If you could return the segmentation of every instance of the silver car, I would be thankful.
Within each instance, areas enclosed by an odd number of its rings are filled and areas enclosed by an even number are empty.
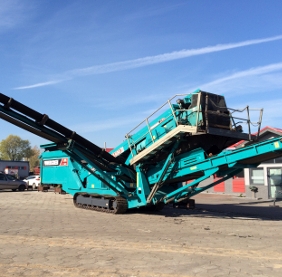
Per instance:
[[[0,173],[0,189],[10,189],[13,191],[17,191],[15,190],[21,191],[25,191],[23,190],[27,189],[27,185],[24,181],[16,179],[16,177],[8,174]]]

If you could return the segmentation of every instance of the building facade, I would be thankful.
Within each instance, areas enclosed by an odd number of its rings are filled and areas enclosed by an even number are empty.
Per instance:
[[[0,172],[2,172],[8,174],[14,175],[19,178],[22,179],[28,176],[29,174],[29,162],[27,161],[18,161],[4,160],[0,160]]]
[[[233,178],[229,179],[224,182],[222,182],[210,189],[205,192],[208,193],[214,193],[229,194],[254,198],[265,199],[265,200],[272,199],[282,199],[282,153],[281,157],[274,159],[266,161],[258,166],[257,168],[246,168],[239,174]],[[261,130],[259,137],[259,141],[262,141],[274,138],[282,135],[282,129],[267,126]],[[249,145],[251,143],[248,141],[241,141],[231,147],[235,149]],[[200,184],[202,186],[212,183],[218,179],[215,175]],[[254,191],[250,189],[256,187],[258,192],[254,192]]]

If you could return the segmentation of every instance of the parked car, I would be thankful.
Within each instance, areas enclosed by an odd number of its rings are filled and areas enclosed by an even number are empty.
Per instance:
[[[40,176],[38,175],[31,175],[27,177],[22,181],[25,181],[27,185],[28,188],[32,188],[33,190],[37,189],[41,182]]]
[[[23,191],[28,188],[27,183],[23,181],[16,178],[15,176],[3,173],[0,173],[0,189],[10,189],[13,191],[19,190],[17,191]]]

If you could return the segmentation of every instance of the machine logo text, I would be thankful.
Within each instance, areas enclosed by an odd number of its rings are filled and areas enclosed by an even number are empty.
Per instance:
[[[46,166],[67,166],[68,164],[68,158],[64,158],[60,159],[46,160],[43,161],[43,165]]]

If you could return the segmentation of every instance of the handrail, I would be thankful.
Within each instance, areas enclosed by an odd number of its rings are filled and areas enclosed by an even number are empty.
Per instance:
[[[242,123],[246,123],[248,127],[248,131],[249,139],[250,141],[252,139],[251,134],[251,129],[250,125],[256,126],[255,125],[256,123],[258,127],[256,139],[258,139],[259,134],[262,120],[263,109],[261,108],[249,108],[248,104],[245,108],[239,109],[235,109],[227,107],[223,109],[227,109],[229,111],[229,115],[227,114],[217,114],[217,116],[228,117],[232,120],[234,126],[236,127],[236,123],[237,124],[234,119],[240,120],[245,122],[239,122]],[[250,116],[250,111],[259,111],[260,113],[259,118],[257,122],[252,122]],[[238,112],[242,113],[242,112],[246,111],[247,115],[247,118],[248,119],[244,118],[233,116],[233,113]],[[211,101],[214,106],[220,110],[223,107],[220,107],[214,103],[210,98],[208,101]],[[211,111],[207,111],[207,113],[214,113]]]
[[[148,119],[158,112],[159,111],[164,107],[166,106],[168,102],[170,102],[175,98],[179,96],[184,96],[196,94],[198,93],[194,92],[193,93],[185,94],[176,94],[171,98],[168,100],[156,110],[142,121],[135,127],[128,132],[127,135],[128,135],[134,131],[140,126],[147,121],[145,120]]]
[[[189,116],[196,112],[194,125],[198,128],[201,113],[204,113],[206,118],[205,125],[208,130],[208,126],[212,127],[208,121],[208,114],[213,114],[214,116],[229,117],[232,124],[228,128],[232,130],[237,127],[239,123],[243,123],[247,124],[249,139],[250,140],[252,139],[251,132],[251,124],[254,126],[258,126],[258,132],[259,134],[262,118],[262,109],[251,109],[247,106],[241,109],[237,109],[226,107],[221,107],[217,105],[206,94],[206,103],[205,107],[202,107],[201,102],[201,96],[200,98],[201,91],[187,94],[176,94],[147,117],[134,128],[126,134],[126,140],[127,138],[129,148],[133,156],[136,155],[132,150],[137,148],[139,142],[140,142],[146,138],[149,133],[151,139],[150,143],[154,144],[156,141],[156,139],[152,132],[161,122],[157,123],[155,119],[154,125],[150,123],[152,117],[162,110],[167,104],[171,112],[169,115],[165,115],[162,121],[166,121],[172,116],[177,127],[180,123],[179,123],[177,118],[181,112],[186,112]],[[177,108],[173,107],[172,100],[176,98],[195,94],[198,95],[197,103],[193,110],[189,109]],[[250,111],[260,111],[259,121],[255,122],[252,122],[250,116]],[[208,108],[208,101],[212,104],[216,110],[222,111],[226,111],[229,113],[216,113],[216,111],[210,110]],[[134,132],[136,135],[138,131],[140,131],[146,126],[147,132],[145,128],[138,138],[134,137]],[[246,117],[240,117],[235,115],[235,113],[243,113],[246,112]],[[146,124],[141,129],[140,127]],[[139,148],[138,151],[143,149]]]
[[[142,123],[146,122],[146,126],[148,127],[148,131],[146,132],[140,137],[137,139],[140,141],[144,138],[146,138],[147,134],[150,134],[153,144],[155,140],[154,139],[152,135],[151,130],[155,129],[151,127],[150,126],[149,121],[147,125],[147,119],[149,118],[146,118]],[[132,147],[133,145],[134,149],[136,147],[135,142],[135,141],[130,142],[130,139],[132,139],[132,136],[127,133],[126,136],[125,136],[128,142],[129,147],[132,154],[131,146]],[[169,116],[164,119],[164,121],[168,119],[173,115],[170,114]]]
[[[176,124],[176,126],[178,126],[177,117],[176,119],[175,113],[172,107],[170,100],[168,100],[168,103],[169,105],[173,116]]]

